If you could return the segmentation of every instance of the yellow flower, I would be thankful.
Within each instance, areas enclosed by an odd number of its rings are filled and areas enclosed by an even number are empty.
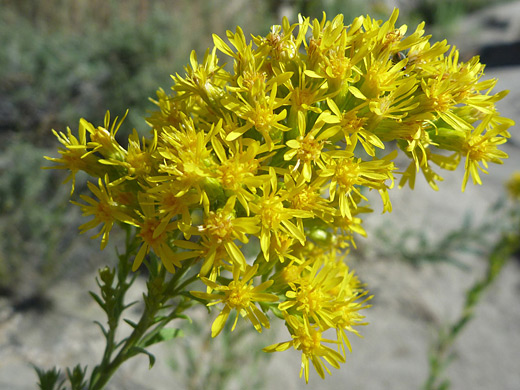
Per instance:
[[[322,329],[326,329],[335,327],[334,317],[335,317],[334,309],[336,304],[336,296],[329,294],[330,291],[334,289],[341,283],[342,279],[337,277],[334,269],[329,266],[323,264],[320,258],[313,262],[311,270],[302,275],[297,279],[289,284],[290,290],[286,292],[287,300],[279,304],[278,308],[283,312],[285,312],[293,308],[301,315],[316,324]]]
[[[352,348],[348,336],[348,332],[352,333],[359,337],[363,337],[354,326],[363,326],[368,324],[365,320],[365,316],[359,313],[360,310],[366,309],[372,306],[366,303],[374,297],[369,295],[357,277],[340,258],[340,260],[331,261],[330,264],[335,268],[336,276],[342,279],[337,291],[331,291],[331,294],[336,294],[336,305],[333,309],[335,315],[334,322],[336,330],[337,339],[340,344],[343,355],[345,356],[345,345],[351,353]]]
[[[204,189],[205,180],[210,177],[210,168],[214,163],[211,154],[211,150],[208,145],[212,136],[220,130],[221,122],[213,126],[210,133],[206,133],[197,129],[192,119],[185,119],[179,129],[171,127],[168,130],[164,129],[160,137],[160,143],[158,146],[158,152],[164,162],[159,166],[159,171],[167,174],[151,178],[156,182],[173,180],[177,182],[179,190],[177,196],[181,196],[191,190],[195,191],[199,195],[199,199],[208,207],[209,199]]]
[[[344,249],[351,245],[356,249],[354,234],[358,234],[366,238],[367,234],[362,225],[362,219],[356,215],[363,213],[368,213],[373,211],[369,208],[365,207],[358,207],[352,211],[352,215],[351,218],[345,216],[337,215],[332,223],[335,240],[338,246]]]
[[[363,17],[356,18],[353,22],[349,30],[343,23],[343,15],[338,15],[331,21],[327,21],[325,16],[321,22],[314,20],[312,24],[313,35],[307,46],[308,64],[306,75],[316,78],[326,78],[328,87],[330,93],[339,94],[343,94],[347,92],[351,85],[358,81],[361,71],[356,65],[362,60],[368,51],[367,45],[362,43],[364,33],[358,34],[363,23]],[[353,41],[359,39],[359,45],[355,45]]]
[[[177,222],[170,222],[165,225],[160,222],[162,221],[158,213],[154,201],[150,196],[140,192],[138,196],[140,208],[142,212],[138,212],[142,218],[136,222],[140,230],[137,236],[141,238],[142,243],[133,263],[132,270],[136,271],[142,263],[146,254],[153,250],[156,255],[160,258],[163,264],[169,272],[175,273],[175,266],[180,267],[181,263],[180,261],[186,259],[185,255],[180,254],[173,251],[170,245],[168,234],[176,229]],[[193,252],[193,257],[197,257],[197,253]]]
[[[262,186],[262,196],[258,198],[255,202],[250,204],[251,210],[260,218],[261,222],[260,243],[263,254],[266,260],[269,261],[270,244],[273,236],[276,237],[281,233],[289,234],[302,243],[305,242],[305,236],[302,228],[295,225],[291,220],[294,218],[309,218],[314,215],[310,212],[302,210],[297,210],[285,207],[284,203],[289,195],[286,191],[278,190],[278,184],[276,175],[273,168],[270,171],[270,181]]]
[[[285,259],[287,258],[292,260],[296,259],[292,253],[294,248],[295,239],[292,235],[284,233],[280,233],[274,236],[274,240],[272,240],[270,244],[271,249],[270,253],[274,253],[280,263],[284,263]]]
[[[231,49],[218,35],[213,34],[213,40],[215,47],[223,53],[234,59],[234,77],[228,74],[229,78],[234,78],[234,80],[239,87],[238,91],[249,92],[254,96],[265,91],[265,73],[258,68],[262,64],[261,60],[257,65],[252,46],[246,42],[246,38],[240,26],[236,26],[236,34],[228,30],[226,34],[229,41],[236,50],[236,52]]]
[[[195,51],[192,51],[190,57],[190,66],[186,67],[186,77],[184,78],[176,74],[173,78],[175,81],[174,90],[188,98],[193,95],[199,97],[208,107],[216,107],[218,100],[226,94],[222,88],[225,82],[223,76],[225,71],[218,64],[218,58],[216,55],[216,47],[211,52],[207,49],[203,61],[199,64]]]
[[[362,309],[369,308],[366,288],[342,260],[355,245],[354,236],[365,235],[361,215],[372,211],[365,191],[378,190],[383,203],[383,212],[392,210],[388,192],[393,186],[396,167],[392,161],[400,152],[410,163],[403,168],[399,185],[409,184],[412,188],[420,171],[434,190],[442,178],[436,170],[455,170],[465,157],[464,189],[470,177],[478,184],[489,163],[500,163],[508,155],[499,148],[507,141],[513,121],[500,117],[495,106],[508,92],[491,93],[497,80],[481,81],[484,68],[477,57],[461,63],[458,51],[444,41],[430,45],[422,23],[407,35],[407,26],[396,26],[399,11],[395,9],[387,22],[361,16],[345,26],[343,15],[314,21],[300,16],[294,25],[284,18],[280,26],[273,26],[267,35],[248,39],[240,27],[226,33],[227,41],[214,35],[214,46],[199,60],[193,51],[184,76],[175,74],[171,92],[157,91],[156,110],[149,115],[150,135],[141,139],[134,130],[125,149],[114,138],[124,118],[110,123],[110,114],[105,115],[104,126],[95,127],[82,118],[78,136],[54,132],[61,144],[60,158],[49,158],[60,169],[68,169],[74,186],[76,172],[83,171],[95,178],[100,185],[88,184],[94,196],[83,196],[82,212],[93,219],[80,227],[82,231],[100,226],[101,246],[105,246],[114,222],[137,226],[135,237],[141,241],[132,269],[136,270],[152,250],[172,274],[188,258],[196,269],[192,275],[205,283],[207,292],[192,292],[195,298],[224,304],[212,327],[213,337],[221,332],[232,310],[239,316],[247,316],[257,330],[268,327],[267,310],[284,319],[293,340],[265,348],[269,352],[294,348],[302,352],[302,372],[308,381],[310,362],[323,378],[327,362],[336,369],[345,359],[345,350],[350,348],[347,333],[359,334],[355,326],[365,324]],[[230,57],[229,68],[219,64],[218,52]],[[323,338],[326,331],[336,332],[337,341]],[[384,151],[391,142],[393,153]],[[264,282],[255,287],[255,278]]]
[[[319,180],[315,180],[311,183],[307,183],[302,175],[298,175],[293,172],[289,174],[284,175],[284,183],[288,193],[288,200],[292,208],[298,210],[302,210],[311,212],[315,216],[326,222],[331,222],[337,212],[327,199],[322,195],[323,189]]]
[[[279,108],[285,104],[288,99],[288,96],[282,99],[276,97],[278,88],[277,84],[275,81],[269,91],[269,95],[261,98],[252,103],[248,102],[238,94],[238,98],[231,96],[225,97],[222,101],[225,108],[234,113],[240,118],[246,121],[244,125],[230,133],[226,136],[226,141],[232,141],[243,135],[249,129],[254,128],[265,140],[268,149],[273,151],[274,143],[279,141],[281,137],[281,132],[290,130],[291,129],[279,122],[286,118],[287,112],[285,109],[279,111]],[[271,138],[275,136],[275,141]]]
[[[456,153],[448,156],[433,153],[430,149],[425,148],[424,151],[426,155],[425,159],[429,162],[425,164],[420,164],[420,169],[429,185],[435,190],[438,191],[437,181],[443,181],[444,179],[433,170],[431,162],[446,170],[455,170],[460,161],[460,155]],[[399,183],[399,188],[403,187],[408,182],[410,188],[414,190],[417,168],[416,162],[411,162],[407,169],[403,172],[402,177]]]
[[[461,153],[466,156],[465,171],[462,187],[463,192],[469,178],[470,174],[474,184],[482,184],[479,174],[479,170],[487,174],[488,162],[503,164],[502,159],[508,158],[507,154],[496,147],[506,142],[509,135],[506,130],[510,125],[510,121],[506,119],[505,124],[493,114],[488,114],[482,121],[472,132],[467,134],[466,140],[462,148]],[[482,162],[483,168],[478,164]]]
[[[95,169],[98,165],[98,158],[88,152],[87,146],[86,131],[87,122],[82,118],[79,128],[79,138],[75,137],[69,128],[67,128],[67,134],[53,130],[54,135],[58,138],[59,141],[65,148],[59,147],[60,158],[56,158],[44,156],[45,159],[60,164],[60,165],[45,169],[66,169],[70,171],[64,182],[72,180],[71,196],[75,188],[75,180],[76,174],[80,171],[84,171],[95,177],[99,177],[103,176]]]
[[[354,148],[359,140],[367,154],[373,157],[375,156],[374,146],[384,150],[384,145],[378,137],[373,133],[365,129],[368,118],[358,114],[364,103],[348,111],[341,111],[332,99],[327,99],[327,103],[333,114],[339,130],[341,130],[344,135],[347,145]]]
[[[336,135],[339,130],[337,127],[331,127],[322,131],[324,126],[331,121],[331,114],[327,111],[321,113],[310,130],[307,132],[307,125],[305,116],[301,111],[298,115],[298,124],[299,136],[295,139],[288,140],[286,144],[290,149],[284,155],[284,160],[288,161],[296,157],[296,164],[292,169],[293,172],[301,167],[301,175],[305,181],[310,181],[315,170],[313,169],[315,165],[322,169],[326,168],[321,156],[322,150],[329,139]]]
[[[103,225],[99,232],[91,238],[96,238],[102,235],[101,245],[101,249],[104,249],[108,242],[110,232],[115,222],[117,221],[136,226],[138,226],[136,220],[126,214],[121,206],[114,200],[110,185],[104,186],[101,177],[98,181],[98,188],[91,182],[87,183],[88,187],[98,200],[86,195],[80,195],[80,198],[88,204],[83,204],[76,202],[71,202],[81,207],[84,216],[92,215],[93,219],[79,227],[81,234],[103,223]],[[104,177],[107,184],[108,177]]]
[[[342,351],[343,356],[346,356],[345,345],[350,353],[352,349],[348,336],[348,332],[352,333],[359,337],[362,337],[360,333],[353,326],[369,325],[365,321],[365,317],[358,312],[371,306],[364,303],[372,297],[369,297],[361,302],[354,301],[359,297],[353,296],[351,301],[347,303],[343,303],[339,305],[335,309],[336,336]]]
[[[215,292],[207,293],[191,291],[192,295],[201,299],[215,301],[208,304],[209,305],[224,303],[224,307],[213,323],[212,328],[212,337],[216,336],[222,331],[231,311],[236,309],[236,315],[232,330],[235,330],[239,315],[247,316],[255,328],[258,332],[262,332],[262,326],[266,328],[270,327],[269,321],[267,317],[255,304],[255,302],[276,302],[279,298],[275,295],[263,292],[273,284],[272,279],[264,282],[255,287],[252,279],[255,275],[258,269],[258,264],[252,267],[248,266],[241,278],[241,269],[238,265],[233,268],[233,280],[226,286],[216,283],[202,276],[201,280]]]
[[[307,319],[290,315],[285,317],[286,324],[290,331],[292,336],[292,340],[272,345],[264,348],[264,352],[273,352],[284,351],[291,347],[302,352],[302,361],[301,365],[300,376],[304,375],[306,381],[308,384],[310,363],[313,365],[320,377],[324,378],[324,369],[330,374],[330,371],[323,361],[324,360],[335,368],[340,369],[340,363],[345,362],[345,358],[338,352],[323,343],[328,343],[337,344],[337,341],[327,339],[323,338],[322,331],[317,327],[311,325]]]
[[[383,201],[383,211],[391,211],[391,204],[388,196],[387,189],[393,187],[393,177],[392,172],[395,168],[393,163],[389,160],[393,158],[396,154],[391,154],[382,159],[376,159],[372,161],[363,161],[359,158],[355,158],[351,152],[339,152],[329,153],[330,161],[328,167],[320,172],[321,178],[330,178],[329,192],[331,202],[338,195],[340,214],[352,218],[351,206],[357,209],[357,203],[352,194],[358,195],[361,199],[367,199],[360,193],[360,185],[378,190]],[[392,181],[389,187],[385,182],[388,180]]]
[[[446,40],[436,42],[432,45],[426,40],[422,40],[411,45],[406,54],[406,58],[408,59],[407,68],[409,67],[419,74],[429,75],[434,73],[439,65],[444,54],[449,50],[450,46],[448,45]]]
[[[190,106],[191,101],[187,101],[186,99],[175,99],[167,95],[165,91],[161,87],[156,91],[157,100],[149,99],[158,107],[158,111],[153,111],[146,121],[160,134],[164,129],[168,129],[169,127],[178,128],[181,124],[185,117],[185,112],[189,112],[191,107]]]
[[[312,77],[306,74],[306,65],[304,61],[298,68],[299,74],[298,83],[295,87],[293,80],[289,79],[287,83],[287,87],[290,93],[291,101],[291,108],[290,112],[291,116],[287,121],[291,124],[295,122],[299,112],[307,113],[309,111],[320,113],[321,109],[316,104],[324,100],[328,97],[334,95],[329,89],[325,79]]]
[[[261,162],[270,156],[257,158],[257,155],[267,152],[265,145],[261,146],[260,143],[251,139],[241,139],[227,143],[228,153],[222,143],[216,137],[211,139],[213,150],[221,163],[215,166],[215,170],[213,175],[219,182],[224,190],[235,195],[248,214],[249,214],[249,202],[253,200],[256,188],[261,187],[263,183],[270,178],[266,175],[259,175],[258,172]]]
[[[231,196],[224,207],[215,212],[211,211],[204,217],[203,225],[198,228],[198,234],[204,237],[210,250],[206,257],[200,273],[205,276],[213,265],[215,259],[215,255],[219,248],[223,246],[236,267],[243,269],[246,267],[246,260],[243,253],[236,244],[234,240],[238,240],[246,244],[249,240],[248,235],[255,234],[260,230],[258,217],[235,217],[235,206],[236,196]]]
[[[270,57],[275,61],[287,61],[293,59],[298,55],[301,43],[304,41],[308,26],[308,19],[300,20],[299,24],[290,25],[287,18],[283,18],[283,25],[273,25],[266,37],[254,37],[254,41],[263,57],[269,58]],[[298,35],[294,37],[293,32],[297,26],[299,28]]]
[[[420,103],[413,94],[417,88],[416,81],[410,78],[405,78],[405,82],[399,85],[398,87],[383,95],[378,96],[368,100],[369,108],[372,113],[371,117],[368,123],[369,128],[373,129],[376,128],[383,119],[392,119],[398,125],[402,119],[408,116],[416,107],[420,106]]]
[[[200,198],[195,192],[182,192],[183,186],[176,181],[165,181],[149,189],[147,193],[154,201],[157,205],[161,220],[159,227],[160,230],[174,218],[177,223],[177,228],[184,233],[185,237],[189,238],[189,230],[192,225],[191,208],[198,206]]]
[[[424,33],[424,22],[418,25],[415,32],[405,38],[404,36],[407,30],[406,24],[396,29],[395,24],[399,15],[399,9],[395,8],[388,20],[381,25],[381,21],[377,21],[367,16],[362,23],[367,35],[376,32],[377,36],[373,38],[374,50],[378,55],[378,57],[387,58],[394,53],[408,49],[412,45],[421,43],[427,40],[427,38],[422,36]]]
[[[128,114],[128,109],[125,114],[118,123],[118,117],[115,118],[114,122],[110,126],[110,111],[106,112],[104,120],[104,127],[99,126],[96,128],[90,123],[82,119],[85,128],[90,134],[90,141],[87,146],[91,149],[90,153],[97,152],[101,154],[104,158],[109,159],[123,160],[125,151],[118,143],[115,137],[120,127]]]

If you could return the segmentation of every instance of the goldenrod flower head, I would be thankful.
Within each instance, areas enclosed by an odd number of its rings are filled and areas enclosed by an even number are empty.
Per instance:
[[[235,239],[245,244],[249,241],[248,236],[260,232],[259,217],[235,217],[235,206],[236,196],[231,196],[228,200],[223,208],[216,211],[210,211],[204,219],[203,225],[198,228],[198,234],[206,238],[205,242],[210,247],[215,249],[221,246],[225,248],[228,255],[235,265],[245,270],[246,264],[246,260],[242,252],[235,243]]]
[[[138,197],[140,209],[143,212],[138,212],[140,218],[137,223],[140,230],[138,234],[142,241],[141,246],[135,258],[132,268],[134,271],[138,269],[147,253],[152,250],[157,254],[166,268],[171,272],[175,271],[175,266],[181,266],[180,262],[175,254],[169,244],[168,232],[175,230],[177,225],[176,221],[171,222],[162,220],[158,214],[153,200],[150,196],[140,192]]]
[[[54,135],[58,138],[59,141],[65,148],[59,147],[60,158],[44,157],[48,160],[60,164],[60,165],[52,167],[55,169],[66,169],[71,171],[65,180],[65,182],[72,180],[71,196],[75,188],[75,180],[76,174],[80,171],[85,171],[96,177],[93,171],[93,167],[97,163],[97,159],[89,155],[87,151],[86,130],[83,122],[80,122],[79,133],[79,138],[73,135],[71,130],[67,127],[67,135],[61,132],[59,133],[53,130]]]
[[[467,134],[465,142],[462,148],[466,155],[466,169],[462,187],[463,191],[470,174],[474,183],[482,184],[478,171],[487,172],[484,168],[488,168],[488,162],[502,164],[502,159],[508,158],[507,154],[496,147],[507,141],[506,134],[503,129],[507,128],[509,124],[499,125],[491,122],[497,119],[492,114],[488,114],[481,122],[471,133]],[[479,162],[485,167],[480,167]]]
[[[258,331],[269,326],[269,312],[284,320],[293,340],[270,347],[266,351],[280,351],[292,346],[302,352],[302,373],[308,381],[310,361],[321,376],[328,370],[322,360],[337,368],[345,359],[345,350],[351,348],[346,333],[359,334],[357,326],[365,324],[361,311],[368,307],[368,292],[342,259],[355,244],[355,236],[365,236],[362,215],[372,211],[365,194],[368,189],[380,193],[383,212],[392,210],[389,194],[396,176],[413,188],[417,173],[422,173],[434,190],[442,179],[438,170],[452,171],[464,161],[463,190],[470,176],[479,185],[489,163],[500,163],[508,156],[499,148],[507,141],[513,120],[501,117],[494,105],[508,92],[491,93],[497,80],[482,81],[484,67],[476,57],[466,62],[460,61],[458,52],[444,41],[430,44],[422,23],[407,36],[408,26],[397,26],[398,9],[385,22],[362,16],[345,25],[343,15],[314,21],[302,16],[292,25],[286,18],[263,36],[246,37],[240,27],[223,38],[213,35],[214,48],[207,50],[202,60],[193,51],[184,75],[174,74],[172,90],[157,90],[156,110],[146,119],[151,128],[148,138],[133,132],[125,149],[114,138],[124,119],[112,121],[108,113],[103,126],[96,127],[82,118],[78,134],[54,132],[61,145],[58,158],[47,157],[60,169],[68,169],[73,189],[76,173],[83,170],[98,182],[87,184],[94,197],[83,196],[82,212],[93,219],[80,227],[82,231],[100,226],[101,246],[106,246],[111,228],[118,223],[134,226],[140,246],[132,267],[136,271],[152,251],[172,274],[180,267],[195,267],[207,292],[192,292],[194,297],[210,303],[224,305],[211,330],[214,336],[221,332],[231,311],[248,318]],[[394,161],[399,152],[409,159],[409,165],[399,170]],[[325,340],[322,334],[329,329],[336,332],[336,340]],[[252,237],[260,246],[249,245]],[[386,148],[390,141],[398,147]],[[337,351],[324,344],[336,345]]]
[[[115,222],[120,221],[133,225],[137,225],[136,221],[125,213],[125,206],[117,203],[114,199],[111,189],[109,185],[105,186],[100,177],[97,188],[91,181],[87,183],[88,187],[98,200],[86,195],[80,195],[80,198],[88,204],[83,204],[76,202],[72,202],[81,207],[84,216],[92,215],[93,219],[79,227],[81,234],[103,223],[103,225],[99,232],[91,238],[96,238],[102,235],[101,245],[101,249],[104,249],[108,242],[110,232]],[[108,177],[105,177],[105,182],[108,182]]]
[[[257,308],[254,302],[275,302],[279,300],[276,295],[263,292],[274,283],[270,280],[262,283],[254,287],[252,279],[255,275],[258,269],[258,265],[251,267],[248,266],[243,274],[239,266],[233,267],[233,278],[228,285],[220,285],[206,278],[202,278],[203,282],[215,292],[211,293],[206,293],[191,291],[192,295],[202,299],[213,301],[209,304],[224,303],[224,308],[215,320],[212,326],[212,336],[215,337],[221,332],[229,316],[231,310],[236,310],[236,315],[232,330],[234,330],[238,320],[239,314],[245,314],[258,332],[262,332],[262,326],[266,328],[270,327],[269,321],[265,314]]]
[[[285,351],[292,346],[302,352],[302,359],[300,375],[305,377],[307,383],[309,379],[310,362],[313,365],[319,375],[323,378],[326,370],[330,375],[330,371],[323,361],[324,360],[335,368],[340,368],[340,363],[344,363],[345,359],[343,355],[323,343],[327,343],[338,344],[333,340],[323,338],[323,331],[317,326],[311,325],[307,318],[288,315],[285,320],[292,336],[292,340],[272,345],[264,348],[265,352]]]

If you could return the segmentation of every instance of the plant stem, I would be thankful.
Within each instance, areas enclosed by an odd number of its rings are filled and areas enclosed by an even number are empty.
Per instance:
[[[155,313],[150,313],[145,309],[141,318],[137,326],[132,333],[126,340],[123,346],[115,358],[111,361],[103,361],[99,367],[98,375],[92,378],[90,383],[89,390],[102,390],[112,376],[123,363],[135,354],[130,353],[131,349],[135,346],[150,326],[149,319],[154,317]],[[113,342],[111,353],[115,349]],[[107,343],[107,349],[110,347]]]
[[[105,351],[101,363],[95,367],[92,373],[88,390],[102,390],[113,375],[125,361],[140,353],[148,354],[152,366],[155,358],[144,349],[154,343],[154,337],[158,336],[161,330],[174,319],[181,317],[181,313],[191,304],[182,297],[169,314],[165,316],[158,316],[159,312],[165,309],[167,302],[182,295],[185,288],[197,279],[196,274],[184,279],[187,272],[191,267],[193,261],[188,261],[166,282],[167,273],[164,268],[156,262],[161,261],[152,256],[147,284],[147,292],[143,295],[144,309],[138,323],[134,324],[132,332],[127,338],[116,344],[116,332],[122,312],[128,307],[124,305],[125,294],[134,281],[127,282],[130,271],[129,260],[131,252],[131,243],[127,243],[127,252],[120,256],[117,283],[113,291],[113,298],[116,302],[110,301],[111,297],[106,298],[104,309],[107,313],[109,327],[108,331],[104,331],[106,342]],[[109,302],[113,304],[114,310],[109,309]],[[112,359],[113,353],[120,348],[116,356]]]
[[[444,380],[439,383],[442,372],[446,367],[449,362],[450,355],[449,352],[457,337],[463,329],[472,318],[476,307],[483,293],[493,282],[509,259],[520,247],[520,234],[504,234],[495,246],[488,258],[488,268],[486,274],[482,280],[478,281],[470,288],[466,294],[466,298],[462,313],[459,319],[449,327],[447,333],[441,335],[434,349],[430,358],[430,371],[429,376],[423,388],[427,390],[447,389],[449,385],[448,381]]]

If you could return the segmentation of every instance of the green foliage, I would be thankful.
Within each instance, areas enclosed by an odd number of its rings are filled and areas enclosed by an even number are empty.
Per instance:
[[[476,223],[470,213],[466,215],[460,227],[447,232],[440,238],[436,240],[430,239],[428,230],[412,229],[400,229],[391,223],[384,224],[376,228],[373,234],[375,240],[373,247],[377,250],[377,255],[402,260],[416,266],[421,264],[432,263],[451,263],[464,269],[468,266],[460,261],[459,254],[467,254],[480,257],[487,255],[488,248],[494,244],[497,230],[508,231],[506,214],[511,210],[505,207],[505,202],[501,198],[488,210],[480,223]]]
[[[55,172],[41,170],[43,149],[24,142],[14,140],[6,143],[0,155],[0,290],[19,299],[25,299],[33,295],[40,296],[48,286],[68,271],[66,260],[75,250],[79,214],[67,206],[68,190],[59,184],[63,179]],[[75,269],[81,268],[81,261],[77,262]],[[77,256],[78,261],[84,258]]]
[[[365,15],[368,13],[375,18],[384,17],[391,13],[392,9],[385,5],[383,1],[379,0],[297,0],[295,6],[296,10],[306,16],[321,18],[324,11],[327,15],[343,14],[346,20],[351,20],[360,15]]]
[[[163,267],[159,267],[159,260],[151,255],[148,262],[148,286],[140,307],[141,317],[137,323],[127,319],[123,321],[133,329],[128,336],[120,338],[119,333],[123,315],[136,302],[126,303],[127,294],[139,274],[131,272],[131,260],[135,255],[137,249],[135,235],[131,235],[131,229],[126,229],[127,235],[124,253],[119,254],[119,262],[115,268],[103,267],[98,272],[97,282],[100,292],[90,294],[106,315],[106,324],[96,321],[102,332],[105,339],[105,349],[100,363],[93,368],[89,377],[86,368],[78,365],[66,371],[70,390],[103,390],[110,378],[125,361],[139,354],[148,355],[151,369],[155,362],[155,356],[146,349],[151,345],[183,336],[183,331],[166,326],[176,319],[187,319],[183,312],[191,306],[189,299],[181,297],[188,285],[197,278],[188,272],[191,263],[187,262],[186,267],[180,270],[174,275],[168,274]],[[41,390],[66,390],[65,381],[61,379],[60,371],[55,368],[45,371],[35,367],[39,378]]]
[[[115,114],[121,115],[129,108],[129,128],[142,128],[145,112],[153,107],[146,99],[153,96],[157,86],[169,87],[169,74],[181,73],[184,60],[193,48],[200,54],[211,43],[211,33],[221,34],[227,29],[234,30],[236,25],[248,26],[245,32],[264,30],[278,18],[280,2],[238,2],[234,8],[227,7],[227,1],[184,0],[172,2],[168,1],[132,0],[91,1],[83,0],[70,1],[52,0],[41,3],[25,0],[5,0],[0,5],[0,41],[4,43],[0,55],[0,130],[18,131],[33,140],[43,143],[50,128],[63,129],[66,124],[76,123],[78,116],[91,118],[94,123],[101,123],[107,108]],[[293,14],[300,12],[308,16],[321,17],[323,10],[330,14],[343,13],[347,21],[358,15],[369,13],[375,18],[387,16],[391,11],[381,0],[298,0],[293,6]],[[447,1],[421,0],[403,11],[403,19],[424,20],[440,26],[447,26],[465,13],[488,4],[482,0]]]
[[[37,368],[39,367],[34,367],[37,374],[39,380],[38,385],[41,390],[65,390],[64,384],[65,380],[61,378],[61,372],[57,368],[53,368],[48,370],[44,370]]]
[[[172,2],[130,1],[82,1],[66,2],[51,0],[41,7],[26,1],[7,1],[0,5],[0,41],[4,43],[0,56],[0,130],[18,131],[39,142],[46,139],[50,128],[63,129],[65,123],[76,123],[78,116],[88,117],[101,124],[106,108],[115,114],[121,114],[130,108],[129,123],[131,127],[143,127],[145,112],[154,106],[146,100],[154,94],[158,85],[168,87],[171,73],[180,72],[192,48],[199,51],[209,45],[212,32],[235,28],[239,21],[248,24],[248,30],[269,25],[269,15],[262,3],[251,5],[244,3],[230,12],[225,6],[225,1],[206,2],[202,0]],[[211,21],[197,27],[199,20]],[[60,11],[50,13],[49,9]]]
[[[142,25],[125,21],[115,22],[103,30],[92,29],[79,36],[75,32],[57,31],[43,33],[22,18],[18,16],[14,22],[19,33],[12,37],[13,26],[5,22],[0,24],[0,40],[8,42],[6,50],[0,51],[0,77],[5,100],[10,106],[2,109],[10,112],[10,118],[5,119],[2,127],[13,130],[22,131],[30,136],[39,138],[52,127],[63,127],[63,123],[75,123],[79,113],[102,119],[106,106],[116,113],[123,113],[128,106],[142,115],[146,108],[136,102],[144,102],[154,91],[151,82],[153,74],[163,75],[163,82],[167,81],[165,70],[157,71],[158,65],[165,65],[158,60],[159,55],[170,59],[173,53],[166,47],[168,39],[158,39],[151,27],[155,24],[161,29],[161,21],[153,20]],[[134,119],[133,126],[138,125]]]
[[[72,370],[67,368],[67,377],[71,385],[71,390],[87,390],[87,383],[84,378],[85,378],[87,368],[82,368],[78,363]]]

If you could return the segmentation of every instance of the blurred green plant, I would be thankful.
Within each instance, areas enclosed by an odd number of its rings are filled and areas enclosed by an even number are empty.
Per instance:
[[[101,121],[107,108],[121,114],[130,107],[129,127],[143,128],[145,112],[153,107],[147,98],[154,95],[157,86],[169,86],[169,75],[181,70],[192,49],[200,51],[211,43],[211,32],[223,32],[228,28],[234,29],[238,22],[247,26],[246,31],[264,29],[271,24],[271,16],[263,2],[243,2],[232,8],[226,7],[226,1],[183,0],[174,2],[165,1],[135,0],[90,1],[80,0],[67,2],[52,0],[41,3],[30,1],[0,1],[0,41],[4,43],[0,55],[0,131],[19,131],[34,142],[45,142],[49,127],[61,128],[76,119],[77,111]]]
[[[329,14],[343,14],[346,20],[353,20],[357,15],[369,14],[375,17],[382,17],[391,12],[392,7],[384,3],[384,0],[296,0],[294,2],[295,14],[301,13],[306,16],[321,18],[323,13]]]
[[[79,213],[67,207],[68,191],[60,185],[61,177],[55,172],[41,170],[41,155],[45,150],[20,140],[13,140],[6,143],[0,151],[0,292],[13,297],[15,304],[22,304],[25,300],[39,297],[41,301],[47,288],[66,272],[70,271],[71,267],[64,267],[66,260],[75,249],[75,232],[79,223]],[[82,261],[77,261],[74,266],[76,270],[81,267]]]
[[[348,21],[359,14],[369,13],[379,18],[391,11],[383,0],[300,0],[294,2],[267,1],[240,1],[229,8],[227,1],[181,0],[175,2],[164,0],[89,0],[35,2],[31,0],[1,0],[0,5],[0,37],[3,47],[0,51],[0,131],[19,131],[37,142],[45,142],[48,128],[60,128],[76,119],[77,111],[100,123],[107,108],[120,115],[130,107],[129,128],[140,128],[146,111],[153,107],[146,99],[153,95],[157,87],[170,85],[168,75],[180,71],[191,49],[201,52],[210,44],[211,32],[221,33],[239,24],[246,26],[245,32],[262,30],[271,25],[284,4],[291,9],[294,17],[300,12],[307,16],[321,17],[323,10],[329,14],[343,13]],[[464,14],[488,5],[484,0],[440,1],[422,0],[403,7],[402,19],[412,24],[425,20],[434,26],[434,34],[445,37],[449,35],[449,26]]]
[[[504,229],[487,255],[487,268],[483,277],[475,282],[467,291],[461,314],[457,320],[440,330],[438,338],[432,346],[429,357],[429,375],[423,387],[424,390],[449,390],[450,382],[445,376],[445,370],[455,357],[453,347],[457,338],[473,318],[477,306],[481,299],[483,294],[494,282],[507,262],[520,248],[520,203],[518,198],[516,203],[508,205],[503,216],[507,221],[508,228]]]
[[[389,258],[398,259],[416,266],[428,263],[449,263],[468,270],[468,265],[460,261],[460,254],[466,254],[483,257],[487,255],[489,248],[493,246],[497,236],[497,231],[506,231],[507,219],[497,218],[497,215],[503,215],[510,209],[506,209],[504,199],[500,199],[491,206],[479,223],[476,222],[473,214],[467,213],[459,227],[447,232],[440,238],[434,241],[427,230],[413,229],[401,229],[395,223],[387,222],[375,228],[373,235],[375,242],[372,246],[376,251],[375,255]]]

